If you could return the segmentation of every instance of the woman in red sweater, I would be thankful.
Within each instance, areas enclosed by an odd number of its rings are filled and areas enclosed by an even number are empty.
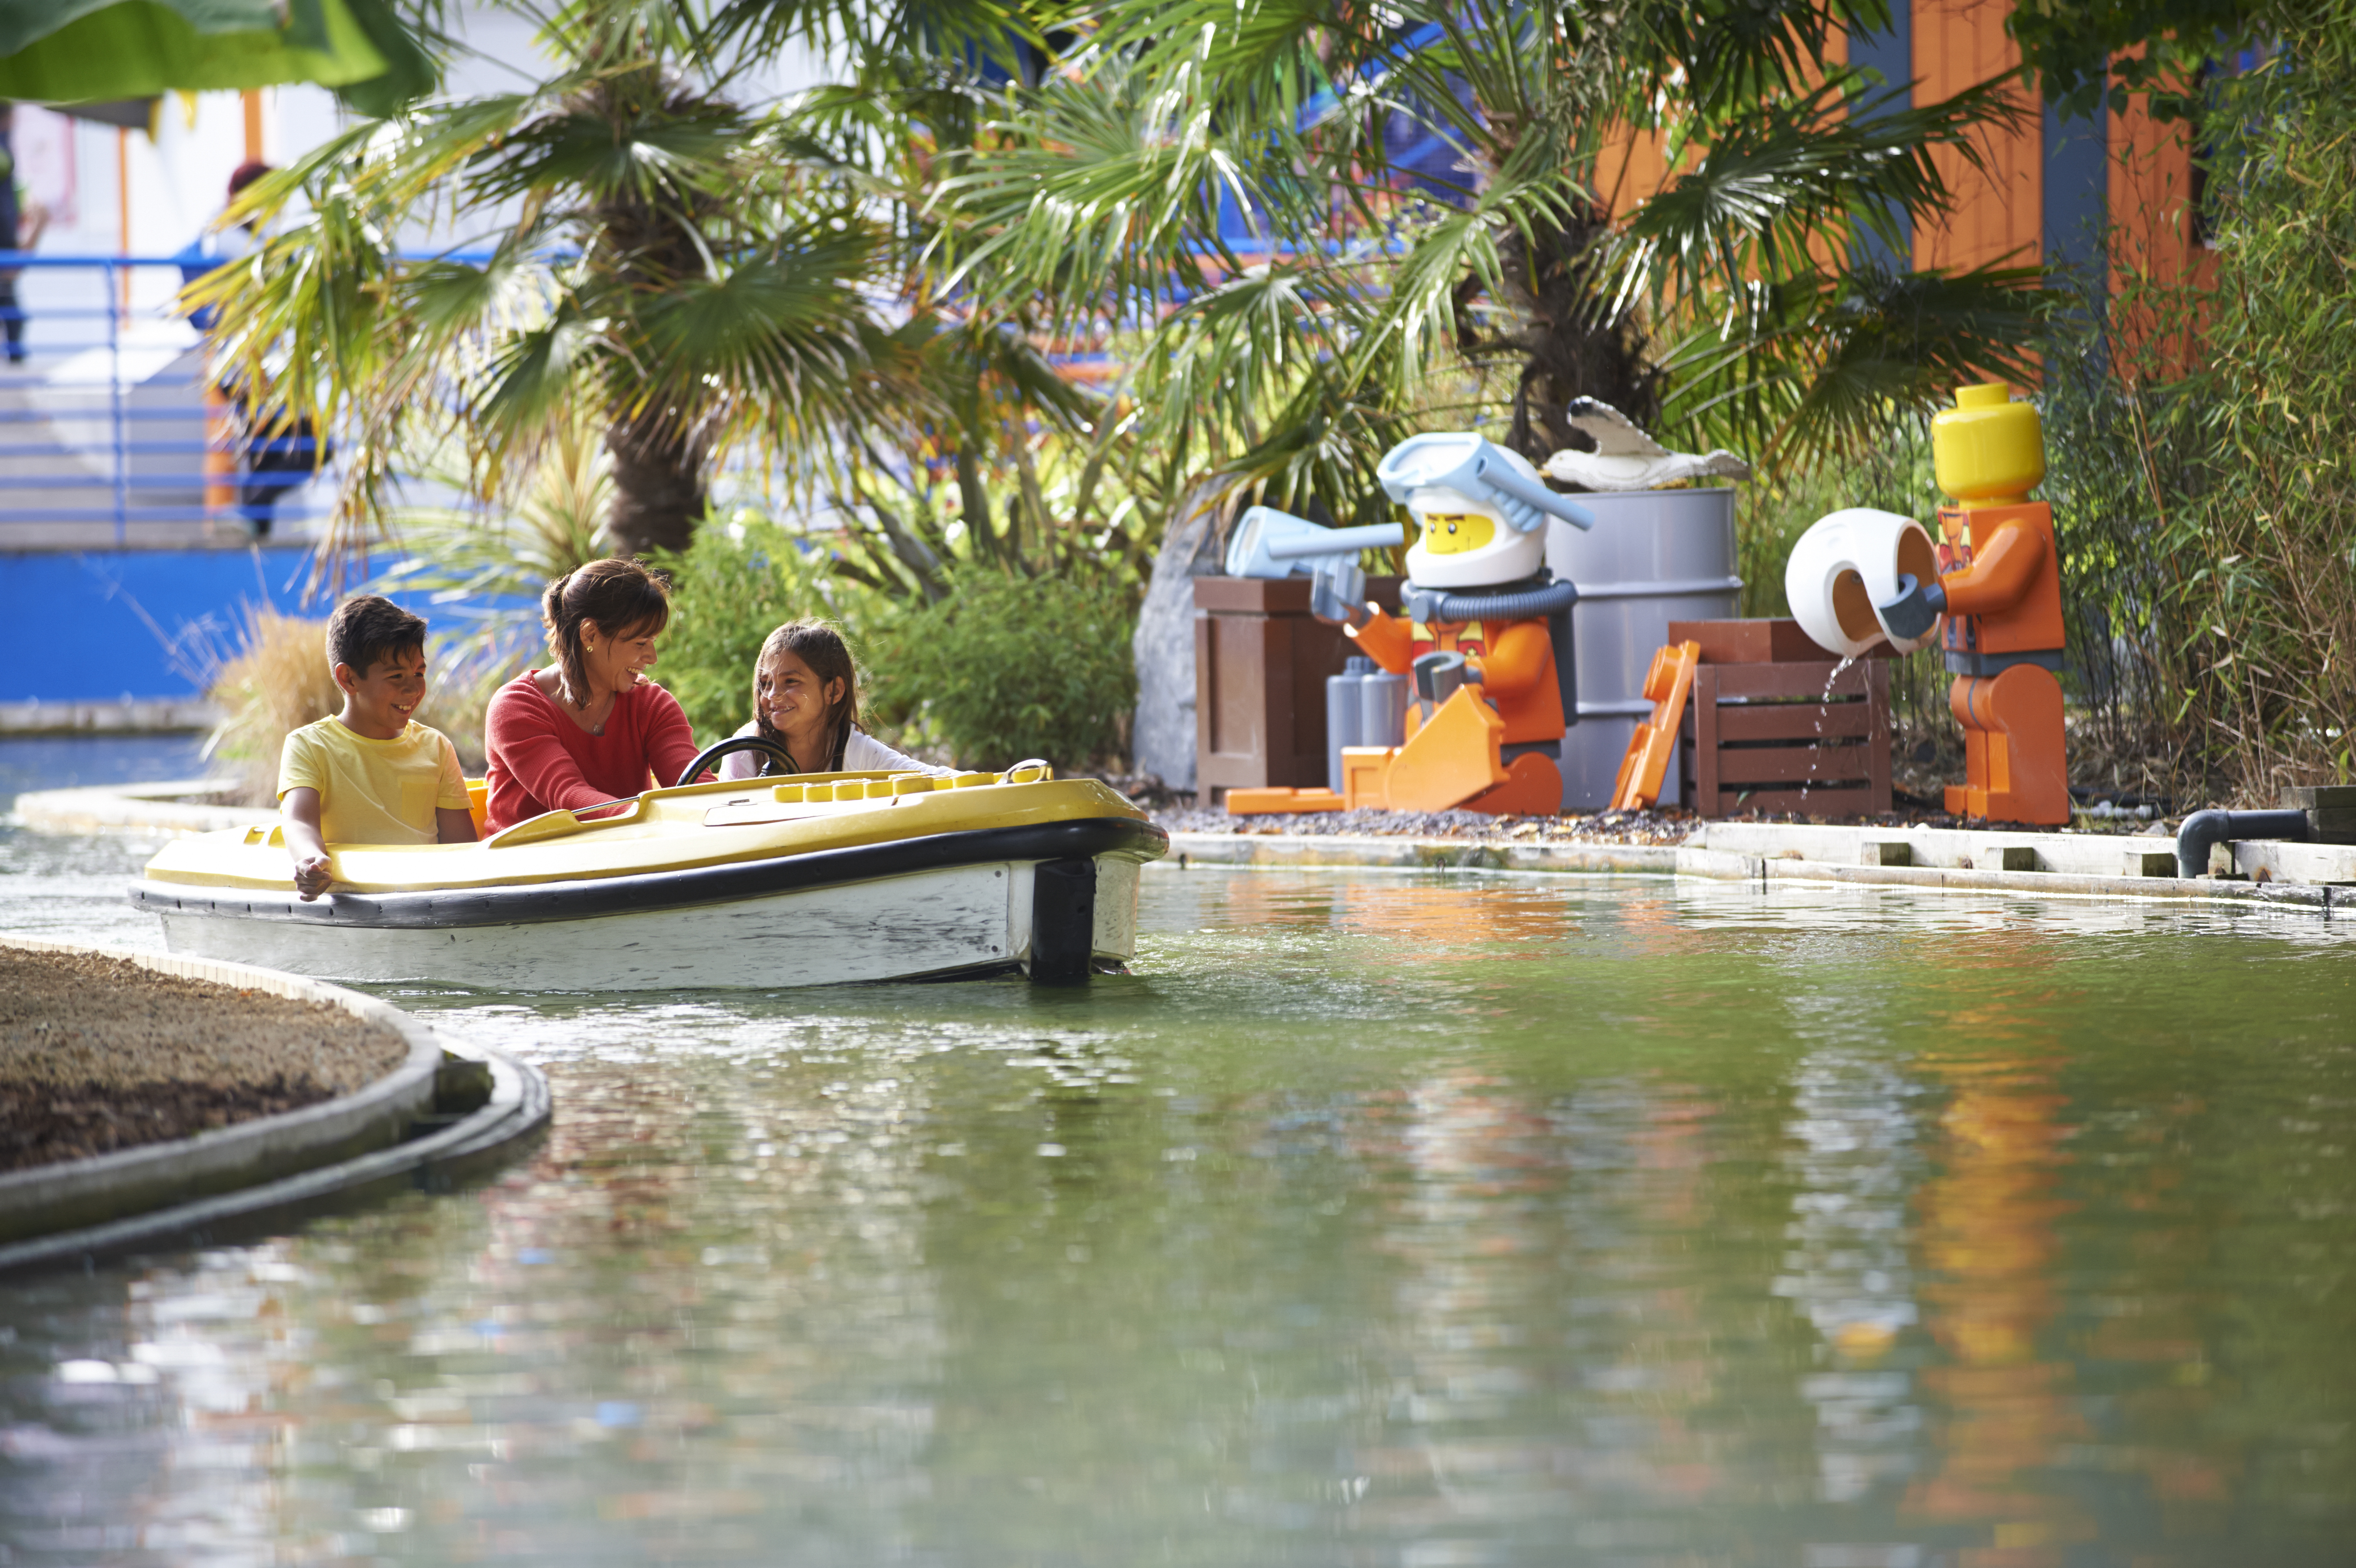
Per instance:
[[[552,666],[519,675],[494,696],[487,711],[487,835],[552,809],[583,809],[633,797],[650,786],[670,786],[697,752],[691,727],[675,698],[643,676],[658,661],[654,640],[668,624],[669,602],[664,584],[633,560],[607,559],[589,563],[552,582],[543,594],[542,613]]]

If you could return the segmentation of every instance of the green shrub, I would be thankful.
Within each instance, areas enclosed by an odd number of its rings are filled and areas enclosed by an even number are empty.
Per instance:
[[[709,743],[735,731],[751,716],[751,683],[755,658],[767,634],[780,624],[802,618],[834,618],[858,657],[862,653],[860,632],[885,610],[864,591],[830,575],[829,556],[813,541],[755,514],[743,513],[732,520],[708,519],[685,552],[655,551],[651,561],[670,577],[673,611],[654,677],[680,701],[701,742]]]
[[[1028,578],[981,568],[954,570],[949,595],[936,603],[903,612],[878,640],[876,701],[881,713],[905,713],[928,739],[946,746],[962,764],[996,767],[1035,755],[1069,768],[1120,752],[1137,690],[1130,643],[1135,613],[1130,594],[1113,582],[1080,577]]]

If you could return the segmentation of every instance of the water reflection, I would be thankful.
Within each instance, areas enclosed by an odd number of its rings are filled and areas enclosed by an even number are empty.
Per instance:
[[[0,1288],[0,1555],[13,1564],[515,1563],[1890,1565],[2334,1563],[2356,1525],[2342,1264],[2356,1229],[2345,1128],[2356,1093],[2348,952],[2156,915],[2056,916],[1961,900],[1920,905],[1512,879],[1187,874],[1149,877],[1141,973],[1075,994],[998,985],[644,999],[404,996],[452,1029],[535,1055],[556,1078],[560,1123],[531,1162],[473,1196],[402,1201],[268,1243]]]
[[[1908,1212],[1922,1168],[1914,1139],[1922,1087],[1906,1072],[1907,1058],[1841,1050],[1812,1053],[1800,1063],[1793,1086],[1790,1161],[1798,1185],[1787,1233],[1792,1248],[1772,1292],[1798,1304],[1820,1339],[1815,1368],[1802,1378],[1801,1392],[1816,1410],[1817,1495],[1829,1503],[1852,1503],[1912,1476],[1921,1465],[1924,1438],[1912,1371],[1894,1354],[1903,1333],[1918,1321]]]

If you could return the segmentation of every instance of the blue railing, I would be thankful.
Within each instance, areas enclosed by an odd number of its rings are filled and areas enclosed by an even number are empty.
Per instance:
[[[307,432],[272,436],[267,411],[258,416],[209,375],[202,336],[170,303],[186,275],[202,267],[189,257],[75,255],[0,251],[0,549],[133,544],[190,545],[285,534],[285,523],[307,518],[313,509],[286,498],[315,475],[314,444]]]

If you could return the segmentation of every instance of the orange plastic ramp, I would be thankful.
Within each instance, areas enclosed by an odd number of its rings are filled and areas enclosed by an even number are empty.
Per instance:
[[[1230,788],[1224,798],[1228,814],[1238,816],[1313,813],[1349,809],[1344,797],[1326,788]]]
[[[1388,772],[1401,747],[1345,747],[1341,750],[1344,780],[1344,809],[1385,808],[1387,797],[1386,791]]]
[[[1476,687],[1466,686],[1454,692],[1396,753],[1384,778],[1385,803],[1393,810],[1430,812],[1450,809],[1507,781],[1507,773],[1500,762],[1505,721],[1476,695]]]
[[[1616,777],[1612,798],[1612,810],[1636,809],[1657,803],[1700,656],[1700,645],[1693,640],[1664,646],[1653,657],[1641,695],[1655,704],[1650,719],[1637,725]]]
[[[1561,813],[1563,788],[1559,772],[1553,760],[1534,752],[1518,757],[1507,769],[1506,781],[1462,803],[1459,809],[1493,815],[1556,816]]]

